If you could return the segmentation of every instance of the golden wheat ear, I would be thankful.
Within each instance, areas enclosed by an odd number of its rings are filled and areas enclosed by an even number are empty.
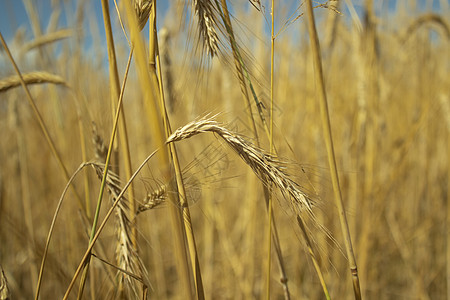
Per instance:
[[[192,4],[197,18],[199,32],[200,38],[203,43],[203,47],[206,52],[212,57],[216,55],[218,51],[219,40],[216,29],[218,26],[218,22],[216,17],[214,13],[216,9],[213,4],[213,1],[207,0],[193,0]]]
[[[139,29],[142,30],[145,26],[149,18],[150,13],[151,9],[153,3],[152,0],[134,0],[134,8],[136,12],[138,23]]]
[[[216,121],[212,118],[203,118],[192,122],[178,129],[168,138],[167,143],[178,141],[189,138],[200,133],[211,132],[220,136],[241,158],[253,171],[265,185],[277,187],[284,196],[291,199],[294,210],[299,213],[306,211],[312,214],[313,201],[305,193],[301,191],[298,184],[292,180],[286,172],[286,163],[272,155],[267,153],[245,140],[245,138],[231,131],[221,124]]]

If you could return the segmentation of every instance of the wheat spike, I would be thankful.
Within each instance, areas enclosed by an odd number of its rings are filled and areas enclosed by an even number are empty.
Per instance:
[[[139,28],[141,30],[144,28],[148,20],[152,5],[152,0],[134,0],[134,7],[136,12]]]
[[[31,84],[50,83],[68,86],[65,80],[61,77],[47,72],[40,71],[30,72],[31,73],[22,74],[23,79],[26,84]],[[3,92],[21,85],[20,79],[18,75],[14,75],[0,80],[0,92]]]
[[[95,156],[97,160],[104,162],[106,161],[107,153],[108,149],[104,143],[103,139],[99,134],[97,128],[96,122],[92,122],[92,132],[93,136],[92,139],[95,149]]]
[[[212,57],[217,54],[218,48],[218,37],[215,28],[217,26],[217,22],[213,12],[214,12],[213,2],[209,0],[194,0],[193,3],[194,10],[198,20],[198,26],[200,33],[200,38],[202,39],[204,47],[211,56]]]
[[[282,161],[260,149],[248,142],[241,136],[232,132],[212,118],[203,118],[192,122],[178,129],[168,138],[167,143],[178,141],[189,138],[195,135],[206,132],[213,132],[220,136],[229,145],[266,185],[271,186],[272,184],[277,187],[284,196],[292,201],[294,210],[300,213],[306,211],[312,214],[312,209],[313,202],[307,195],[300,190],[300,186],[290,178],[286,171],[287,162]]]
[[[136,214],[138,214],[147,210],[153,209],[161,204],[166,200],[167,196],[167,185],[161,185],[159,188],[150,193],[148,193],[144,200],[144,203],[138,207],[138,210]]]

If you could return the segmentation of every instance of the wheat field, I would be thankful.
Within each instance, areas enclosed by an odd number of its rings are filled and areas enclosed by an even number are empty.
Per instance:
[[[1,27],[0,66],[0,299],[417,299],[450,299],[450,4],[446,1],[328,1],[190,0],[50,1],[22,0],[26,24],[7,32]],[[0,6],[7,14],[15,1],[5,0]]]

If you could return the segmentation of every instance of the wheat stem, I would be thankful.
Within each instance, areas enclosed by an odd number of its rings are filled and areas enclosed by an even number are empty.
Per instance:
[[[39,299],[39,296],[43,275],[45,265],[47,258],[48,250],[50,242],[54,229],[56,222],[57,217],[61,208],[66,193],[69,187],[72,186],[72,182],[75,178],[78,173],[88,164],[83,162],[79,167],[69,179],[59,200],[51,223],[45,246],[40,268],[35,296],[35,300]]]
[[[168,150],[165,145],[165,135],[164,128],[161,123],[161,117],[164,121],[164,116],[159,102],[158,91],[159,90],[155,70],[155,54],[149,56],[149,64],[145,54],[144,44],[140,35],[135,13],[129,1],[124,1],[130,30],[130,39],[135,51],[136,65],[138,73],[138,77],[145,102],[144,103],[147,112],[153,139],[157,143],[157,148],[162,149],[159,156],[160,162],[160,167],[165,181],[169,181],[172,176],[171,163]],[[177,259],[177,268],[181,274],[181,280],[184,286],[185,295],[188,299],[192,299],[191,275],[188,258],[185,249],[185,234],[183,230],[181,217],[178,205],[171,205],[169,206],[175,237],[174,246]],[[149,49],[155,49],[155,36],[154,34],[156,18],[156,11],[153,7],[150,12],[149,25],[149,29],[151,32],[151,37],[149,41]],[[172,198],[177,193],[170,193]],[[174,204],[179,199],[172,199]],[[149,68],[153,70],[150,73]]]
[[[97,231],[92,239],[92,240],[84,254],[82,259],[75,272],[63,298],[63,300],[67,299],[74,285],[76,280],[80,273],[87,260],[89,259],[91,251],[99,237],[100,233],[101,233],[114,210],[119,203],[122,198],[130,185],[134,180],[139,173],[149,160],[155,155],[158,150],[156,150],[148,156],[135,171],[132,176],[125,185],[120,193],[106,214],[102,222],[99,226]]]
[[[303,237],[304,238],[307,245],[308,251],[309,254],[313,263],[315,269],[317,273],[326,298],[328,300],[332,299],[331,298],[328,291],[327,286],[326,284],[318,262],[316,258],[315,252],[313,249],[313,245],[308,235],[307,230],[303,221],[298,215],[297,217],[297,221],[302,233]]]
[[[111,98],[113,110],[118,109],[115,107],[119,96],[120,86],[114,42],[110,18],[108,1],[102,0],[102,5],[105,28],[105,32],[107,40],[108,53],[109,69],[110,80]],[[125,173],[126,178],[130,177],[132,173],[132,168],[131,157],[128,138],[124,108],[120,108],[119,131],[119,140],[124,161]],[[128,194],[128,198],[131,211],[135,211],[136,203],[133,184],[131,185]],[[137,244],[137,237],[136,226],[132,226],[132,242],[135,247]],[[132,54],[131,50],[129,60],[131,60]],[[147,1],[143,3],[149,3]],[[144,11],[144,17],[145,15],[145,9]]]
[[[239,47],[234,35],[234,33],[229,14],[226,0],[221,0],[222,10],[220,13],[226,28],[230,42],[234,60],[235,66],[240,84],[241,92],[247,104],[248,110],[247,116],[252,127],[253,133],[257,146],[260,147],[260,139],[256,127],[256,123],[253,115],[253,111],[247,90],[246,79],[247,79],[257,106],[260,117],[266,133],[269,133],[265,119],[262,113],[260,103],[254,91],[253,86],[243,61],[241,57]],[[270,194],[267,186],[263,185],[264,195],[269,218],[272,220],[270,222],[274,228],[268,230],[273,230],[273,238],[281,275],[280,282],[283,286],[285,299],[290,299],[290,294],[287,282],[287,278],[283,259],[281,249],[279,245],[279,237],[275,222],[274,215],[269,212],[269,196]],[[271,139],[270,138],[270,134],[266,135]],[[219,5],[217,1],[217,8]]]
[[[321,117],[323,126],[323,130],[327,151],[333,187],[336,203],[339,213],[341,228],[343,234],[352,278],[355,297],[357,300],[361,299],[361,295],[360,286],[356,263],[346,216],[341,192],[338,175],[332,137],[330,119],[328,109],[327,99],[323,77],[322,66],[319,43],[315,25],[312,3],[311,0],[307,0],[308,29],[310,38],[315,72],[315,79],[320,106]]]
[[[274,98],[274,55],[275,47],[274,24],[274,12],[275,8],[274,0],[272,0],[271,5],[271,48],[270,67],[271,65],[270,74],[270,130],[269,134],[270,152],[273,156],[274,145],[273,140],[273,128],[274,118],[273,114]],[[268,204],[269,214],[268,223],[269,227],[268,234],[268,245],[267,278],[267,299],[270,299],[270,292],[271,258],[271,252],[272,242],[271,238],[272,230],[272,222],[273,206],[272,202],[273,198],[272,192],[273,191],[269,190]]]
[[[123,82],[118,101],[118,109],[117,109],[111,134],[109,147],[105,163],[105,167],[103,176],[97,201],[97,205],[96,210],[94,216],[93,223],[90,236],[89,244],[91,244],[95,233],[98,221],[101,206],[109,168],[112,151],[118,125],[118,121],[120,116],[120,113],[122,106],[123,97],[129,70],[133,50],[131,49],[124,77]],[[83,292],[88,270],[89,270],[89,258],[85,263],[85,265],[79,289],[78,298],[81,298]]]
[[[174,168],[179,200],[177,202],[181,204],[182,215],[183,219],[184,230],[186,234],[191,263],[193,270],[193,275],[195,282],[197,297],[199,299],[205,299],[204,293],[203,284],[195,239],[190,213],[189,206],[187,202],[187,198],[181,170],[178,157],[177,150],[174,144],[170,144],[169,147]],[[161,69],[161,65],[156,27],[156,22],[154,22],[155,27],[153,31],[152,31],[155,35],[153,39],[155,45],[154,46],[156,50],[157,68],[158,76],[157,75],[159,89],[160,103],[161,110],[163,115],[164,125],[167,138],[171,133],[170,121],[167,112],[163,86],[163,81]],[[156,0],[152,8],[156,20]]]

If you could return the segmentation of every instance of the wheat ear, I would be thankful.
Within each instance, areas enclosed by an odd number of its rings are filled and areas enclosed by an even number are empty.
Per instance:
[[[215,133],[221,137],[241,158],[254,172],[264,184],[269,186],[273,185],[278,188],[285,198],[290,198],[292,202],[294,210],[298,213],[307,212],[312,214],[312,210],[313,202],[305,193],[301,191],[300,186],[294,181],[290,177],[286,171],[287,162],[281,160],[248,142],[241,136],[232,132],[212,118],[204,118],[191,122],[178,129],[168,138],[167,143],[174,142],[189,138],[200,133],[211,132]]]
[[[134,8],[136,12],[139,29],[142,30],[145,26],[149,18],[150,13],[152,5],[152,0],[134,0]]]
[[[23,79],[26,85],[31,84],[50,83],[68,86],[64,79],[62,77],[47,72],[39,71],[31,72],[22,75]],[[19,75],[13,75],[0,80],[0,92],[3,92],[21,85],[21,81]]]
[[[193,8],[197,17],[199,32],[200,30],[200,37],[203,41],[203,46],[212,57],[217,54],[218,48],[218,37],[215,28],[217,26],[217,22],[213,12],[215,9],[212,1],[208,0],[193,0]]]

